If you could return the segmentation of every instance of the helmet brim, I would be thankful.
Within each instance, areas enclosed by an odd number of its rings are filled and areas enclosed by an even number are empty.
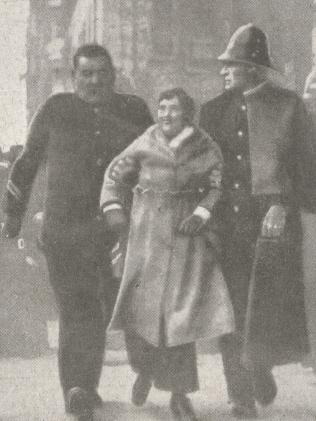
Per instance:
[[[245,64],[250,66],[254,66],[263,69],[273,70],[274,71],[282,74],[282,72],[270,63],[266,65],[260,64],[254,62],[249,60],[237,59],[230,56],[224,53],[217,58],[218,61],[224,63],[232,63]]]

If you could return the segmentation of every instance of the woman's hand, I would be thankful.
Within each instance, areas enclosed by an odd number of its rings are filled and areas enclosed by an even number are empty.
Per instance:
[[[180,224],[178,230],[181,234],[192,236],[197,235],[199,235],[202,231],[206,224],[205,220],[201,217],[197,215],[193,214],[192,215],[184,219]]]
[[[111,169],[109,177],[116,182],[126,183],[130,181],[130,179],[135,177],[137,173],[138,169],[136,160],[131,157],[127,157],[119,159],[113,166]]]
[[[126,230],[128,225],[128,222],[124,212],[122,209],[113,209],[105,212],[104,215],[105,221],[107,226],[110,230],[111,231],[117,233],[115,234],[120,234]]]

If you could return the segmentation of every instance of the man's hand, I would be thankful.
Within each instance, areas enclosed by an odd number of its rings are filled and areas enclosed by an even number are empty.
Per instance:
[[[275,205],[270,207],[270,208],[263,220],[262,227],[261,235],[265,237],[276,238],[274,237],[279,237],[283,234],[285,226],[286,220],[286,211],[284,207],[280,205]]]
[[[110,178],[117,182],[124,182],[124,183],[128,182],[130,177],[134,178],[134,177],[137,173],[137,163],[135,159],[127,156],[127,157],[118,160],[112,168],[110,172]]]
[[[128,225],[128,222],[124,212],[122,209],[113,209],[105,212],[104,215],[105,220],[106,224],[111,231],[120,234],[125,231]]]
[[[5,238],[13,238],[17,237],[19,233],[21,228],[22,222],[20,217],[13,216],[9,216],[7,215],[2,228],[1,232],[1,236]]]
[[[200,234],[206,224],[202,217],[192,214],[192,215],[184,219],[180,224],[178,230],[181,234],[188,235],[192,236]]]

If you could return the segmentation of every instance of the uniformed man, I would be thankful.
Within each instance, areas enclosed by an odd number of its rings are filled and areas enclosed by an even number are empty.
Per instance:
[[[103,47],[96,45],[85,45],[78,49],[73,58],[74,93],[62,93],[50,97],[34,116],[22,155],[15,162],[7,186],[4,209],[7,216],[3,234],[11,239],[18,234],[34,178],[41,162],[46,159],[48,176],[41,241],[47,262],[50,280],[60,310],[59,359],[59,374],[68,412],[72,413],[82,420],[93,420],[93,407],[102,403],[97,389],[103,363],[106,324],[109,318],[105,317],[99,294],[100,283],[104,283],[107,296],[112,298],[107,301],[107,314],[111,312],[114,297],[110,257],[110,252],[114,238],[98,215],[99,207],[99,196],[105,170],[110,161],[153,122],[148,109],[142,100],[134,96],[119,94],[114,91],[115,73],[110,55]],[[109,209],[107,219],[111,217]]]
[[[220,345],[233,415],[240,418],[251,418],[257,415],[256,402],[266,406],[273,401],[278,391],[271,370],[274,365],[299,360],[307,349],[300,261],[301,228],[299,214],[300,207],[316,212],[316,156],[308,118],[302,101],[295,93],[275,85],[268,80],[268,72],[272,67],[265,33],[253,24],[248,24],[239,28],[232,37],[225,51],[219,58],[223,65],[221,72],[225,83],[225,92],[202,106],[200,124],[220,145],[224,158],[223,195],[215,213],[223,249],[222,259],[223,269],[232,299],[236,321],[236,332],[221,339]]]

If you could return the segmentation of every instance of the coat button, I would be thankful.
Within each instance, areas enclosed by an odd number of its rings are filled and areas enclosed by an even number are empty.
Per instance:
[[[235,183],[234,186],[235,189],[239,189],[240,185],[239,183]]]
[[[96,130],[95,133],[96,136],[99,136],[101,134],[100,130]]]
[[[102,166],[103,162],[103,159],[101,158],[100,157],[97,161],[97,166]]]
[[[242,137],[243,135],[243,131],[239,130],[237,134],[238,134],[238,137]]]
[[[241,107],[242,110],[245,111],[246,111],[247,108],[246,105],[243,104]]]
[[[239,212],[239,207],[235,205],[233,208],[234,212],[237,213]]]
[[[242,159],[242,155],[238,154],[240,155],[237,155],[237,160],[241,161]]]

